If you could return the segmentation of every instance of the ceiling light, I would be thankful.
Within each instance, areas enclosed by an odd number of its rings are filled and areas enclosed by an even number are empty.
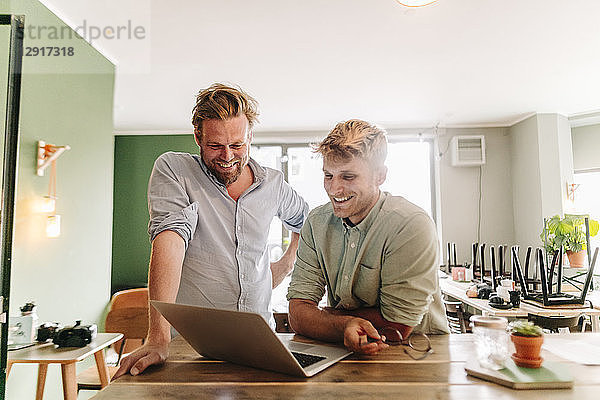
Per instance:
[[[406,7],[420,7],[429,5],[434,3],[438,1],[439,0],[396,0],[398,3]]]

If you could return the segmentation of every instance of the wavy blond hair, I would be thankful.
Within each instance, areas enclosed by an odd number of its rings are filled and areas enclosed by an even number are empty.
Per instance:
[[[199,142],[202,137],[202,122],[207,119],[215,119],[226,120],[243,114],[247,117],[249,124],[249,130],[253,128],[254,124],[258,122],[258,104],[256,100],[237,86],[230,86],[220,83],[215,83],[209,87],[200,91],[196,98],[196,103],[193,109],[192,123],[194,127],[194,132]]]
[[[378,166],[383,166],[387,155],[387,146],[386,131],[382,128],[374,124],[358,119],[354,119],[338,123],[323,141],[316,145],[314,151],[321,154],[325,158],[336,160],[346,160],[355,157],[359,157],[374,163]]]

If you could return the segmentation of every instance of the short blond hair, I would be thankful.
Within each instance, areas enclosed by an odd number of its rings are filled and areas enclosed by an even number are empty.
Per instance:
[[[196,103],[193,112],[192,123],[194,127],[194,132],[199,142],[202,137],[202,122],[207,119],[214,119],[225,120],[242,115],[246,116],[248,120],[250,130],[258,120],[258,104],[256,100],[237,86],[230,86],[220,83],[215,83],[209,87],[200,91],[196,98]]]
[[[356,119],[352,119],[337,124],[324,140],[315,146],[315,152],[320,153],[325,159],[342,160],[346,160],[354,157],[358,157],[374,163],[379,166],[383,166],[387,155],[387,146],[386,131],[382,128],[368,122]]]

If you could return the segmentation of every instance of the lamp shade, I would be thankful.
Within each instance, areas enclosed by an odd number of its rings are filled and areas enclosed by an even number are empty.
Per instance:
[[[40,209],[41,212],[54,213],[56,209],[56,200],[54,197],[50,196],[44,196],[42,199],[40,206],[41,210]]]
[[[46,236],[49,238],[55,238],[60,236],[61,229],[60,224],[60,220],[61,216],[59,215],[52,215],[47,217],[46,224]]]

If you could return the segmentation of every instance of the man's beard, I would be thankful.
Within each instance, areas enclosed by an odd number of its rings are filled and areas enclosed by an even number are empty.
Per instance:
[[[241,158],[237,158],[230,161],[229,163],[238,161],[234,168],[227,172],[224,172],[218,168],[217,164],[216,166],[217,161],[224,162],[219,160],[216,160],[211,163],[207,163],[205,159],[204,162],[207,168],[217,179],[221,183],[226,186],[228,186],[234,183],[238,179],[248,162],[248,157]]]

